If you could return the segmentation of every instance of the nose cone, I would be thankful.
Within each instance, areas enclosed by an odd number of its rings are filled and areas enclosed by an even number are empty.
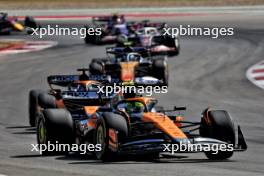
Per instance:
[[[15,29],[19,31],[23,31],[24,29],[24,27],[19,23],[15,23],[14,26]]]
[[[138,64],[138,62],[124,62],[120,64],[121,66],[121,80],[124,81],[133,81],[135,77],[135,68]]]

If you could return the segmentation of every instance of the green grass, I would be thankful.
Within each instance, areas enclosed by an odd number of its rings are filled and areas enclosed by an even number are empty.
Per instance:
[[[128,7],[147,7],[151,6],[155,7],[178,6],[222,6],[226,5],[230,6],[237,5],[253,5],[264,4],[264,0],[111,0],[72,0],[12,0],[0,0],[0,9],[40,9],[63,8],[93,8]]]

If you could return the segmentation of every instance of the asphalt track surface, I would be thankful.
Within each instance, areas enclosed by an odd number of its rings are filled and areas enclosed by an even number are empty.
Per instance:
[[[161,104],[168,107],[186,105],[188,109],[186,113],[186,119],[199,121],[201,111],[209,105],[217,109],[225,109],[229,111],[235,121],[240,124],[248,144],[248,151],[236,154],[228,161],[210,161],[202,154],[180,154],[175,157],[149,161],[131,159],[109,163],[102,163],[89,156],[81,156],[77,155],[41,157],[37,152],[31,152],[31,143],[36,143],[35,131],[28,126],[28,93],[30,89],[35,88],[47,89],[46,76],[53,74],[62,74],[75,73],[75,68],[87,66],[92,58],[105,56],[104,46],[84,45],[84,41],[77,37],[62,36],[58,37],[48,37],[44,39],[59,41],[59,45],[53,48],[37,52],[15,55],[1,56],[0,61],[0,168],[0,174],[13,175],[86,175],[94,176],[101,175],[109,176],[114,175],[134,176],[139,175],[149,176],[172,175],[202,175],[206,176],[235,175],[244,176],[253,175],[264,175],[264,153],[264,123],[263,118],[264,110],[263,103],[264,91],[255,86],[245,78],[245,73],[248,67],[264,59],[264,31],[264,25],[263,16],[250,15],[236,16],[192,18],[177,18],[169,20],[171,24],[178,24],[185,23],[203,26],[218,25],[231,25],[235,27],[235,36],[216,39],[205,37],[182,37],[181,42],[181,54],[176,57],[169,58],[170,82],[168,94],[157,95]],[[35,39],[31,36],[15,35],[0,38],[20,38]]]

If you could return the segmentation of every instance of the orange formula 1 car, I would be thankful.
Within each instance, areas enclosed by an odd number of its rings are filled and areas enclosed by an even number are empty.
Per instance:
[[[120,98],[119,96],[113,96],[105,105],[99,104],[76,106],[75,109],[65,108],[61,109],[55,108],[42,108],[41,115],[37,127],[38,144],[56,143],[69,144],[93,144],[100,145],[100,150],[94,151],[98,159],[103,160],[112,160],[114,156],[131,154],[136,155],[140,154],[144,156],[153,157],[160,157],[159,153],[168,152],[173,154],[179,152],[204,152],[209,159],[216,159],[220,160],[230,158],[234,151],[243,151],[247,149],[246,143],[239,126],[238,129],[238,137],[236,140],[236,132],[233,122],[227,112],[223,110],[212,110],[208,109],[204,111],[200,122],[194,122],[184,121],[182,117],[168,113],[185,110],[185,107],[176,107],[172,110],[164,110],[163,108],[156,106],[157,100],[153,98],[145,97]],[[82,92],[71,93],[70,102],[81,95],[89,103],[89,97]],[[195,148],[189,148],[182,151],[178,148],[180,145],[199,146]],[[193,131],[199,131],[196,135]],[[47,150],[44,154],[48,154]]]
[[[126,47],[119,47],[107,48],[106,52],[115,56],[111,57],[93,59],[89,66],[91,74],[95,74],[110,75],[113,80],[117,80],[117,82],[132,82],[136,85],[146,85],[144,86],[150,85],[154,86],[156,85],[163,86],[167,86],[168,84],[169,71],[168,70],[167,58],[164,56],[145,56],[148,52],[147,48],[141,47]]]
[[[29,92],[29,123],[32,127],[36,126],[40,109],[41,107],[50,108],[61,108],[65,107],[65,104],[75,106],[76,103],[82,105],[82,103],[87,104],[87,103],[91,105],[94,103],[98,103],[100,97],[105,95],[99,95],[95,92],[97,92],[98,88],[102,83],[109,82],[111,78],[107,76],[99,75],[89,75],[89,77],[87,73],[88,69],[77,69],[83,73],[79,75],[54,75],[47,77],[47,81],[51,89],[47,91],[44,90],[34,89]],[[73,93],[77,92],[85,92],[84,95],[80,93],[79,97],[75,97],[72,100],[68,101]],[[89,102],[88,103],[84,97],[89,98]],[[63,102],[63,97],[66,99]]]

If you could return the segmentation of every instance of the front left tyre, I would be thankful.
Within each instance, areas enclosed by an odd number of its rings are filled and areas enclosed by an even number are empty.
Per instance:
[[[44,92],[43,90],[31,90],[29,93],[29,123],[31,127],[35,127],[36,125],[36,117],[38,113],[38,97],[41,93],[45,93]]]
[[[128,128],[126,120],[123,116],[109,112],[105,112],[107,113],[103,113],[102,118],[98,119],[95,132],[94,140],[95,144],[100,145],[101,145],[101,150],[95,152],[96,156],[99,160],[106,161],[113,159],[112,156],[114,156],[115,152],[110,149],[109,145],[109,140],[111,140],[111,137],[109,133],[109,129],[111,129],[117,132],[117,141],[118,143],[123,141],[128,135]],[[117,149],[118,151],[118,147],[117,145]]]
[[[71,145],[74,141],[74,128],[73,121],[71,115],[67,110],[63,109],[46,109],[38,116],[40,116],[37,123],[37,141],[39,145],[44,145],[48,146],[48,144],[62,144]],[[66,151],[52,151],[44,150],[46,151],[42,151],[42,155],[47,155],[56,153],[61,152],[68,152]]]

